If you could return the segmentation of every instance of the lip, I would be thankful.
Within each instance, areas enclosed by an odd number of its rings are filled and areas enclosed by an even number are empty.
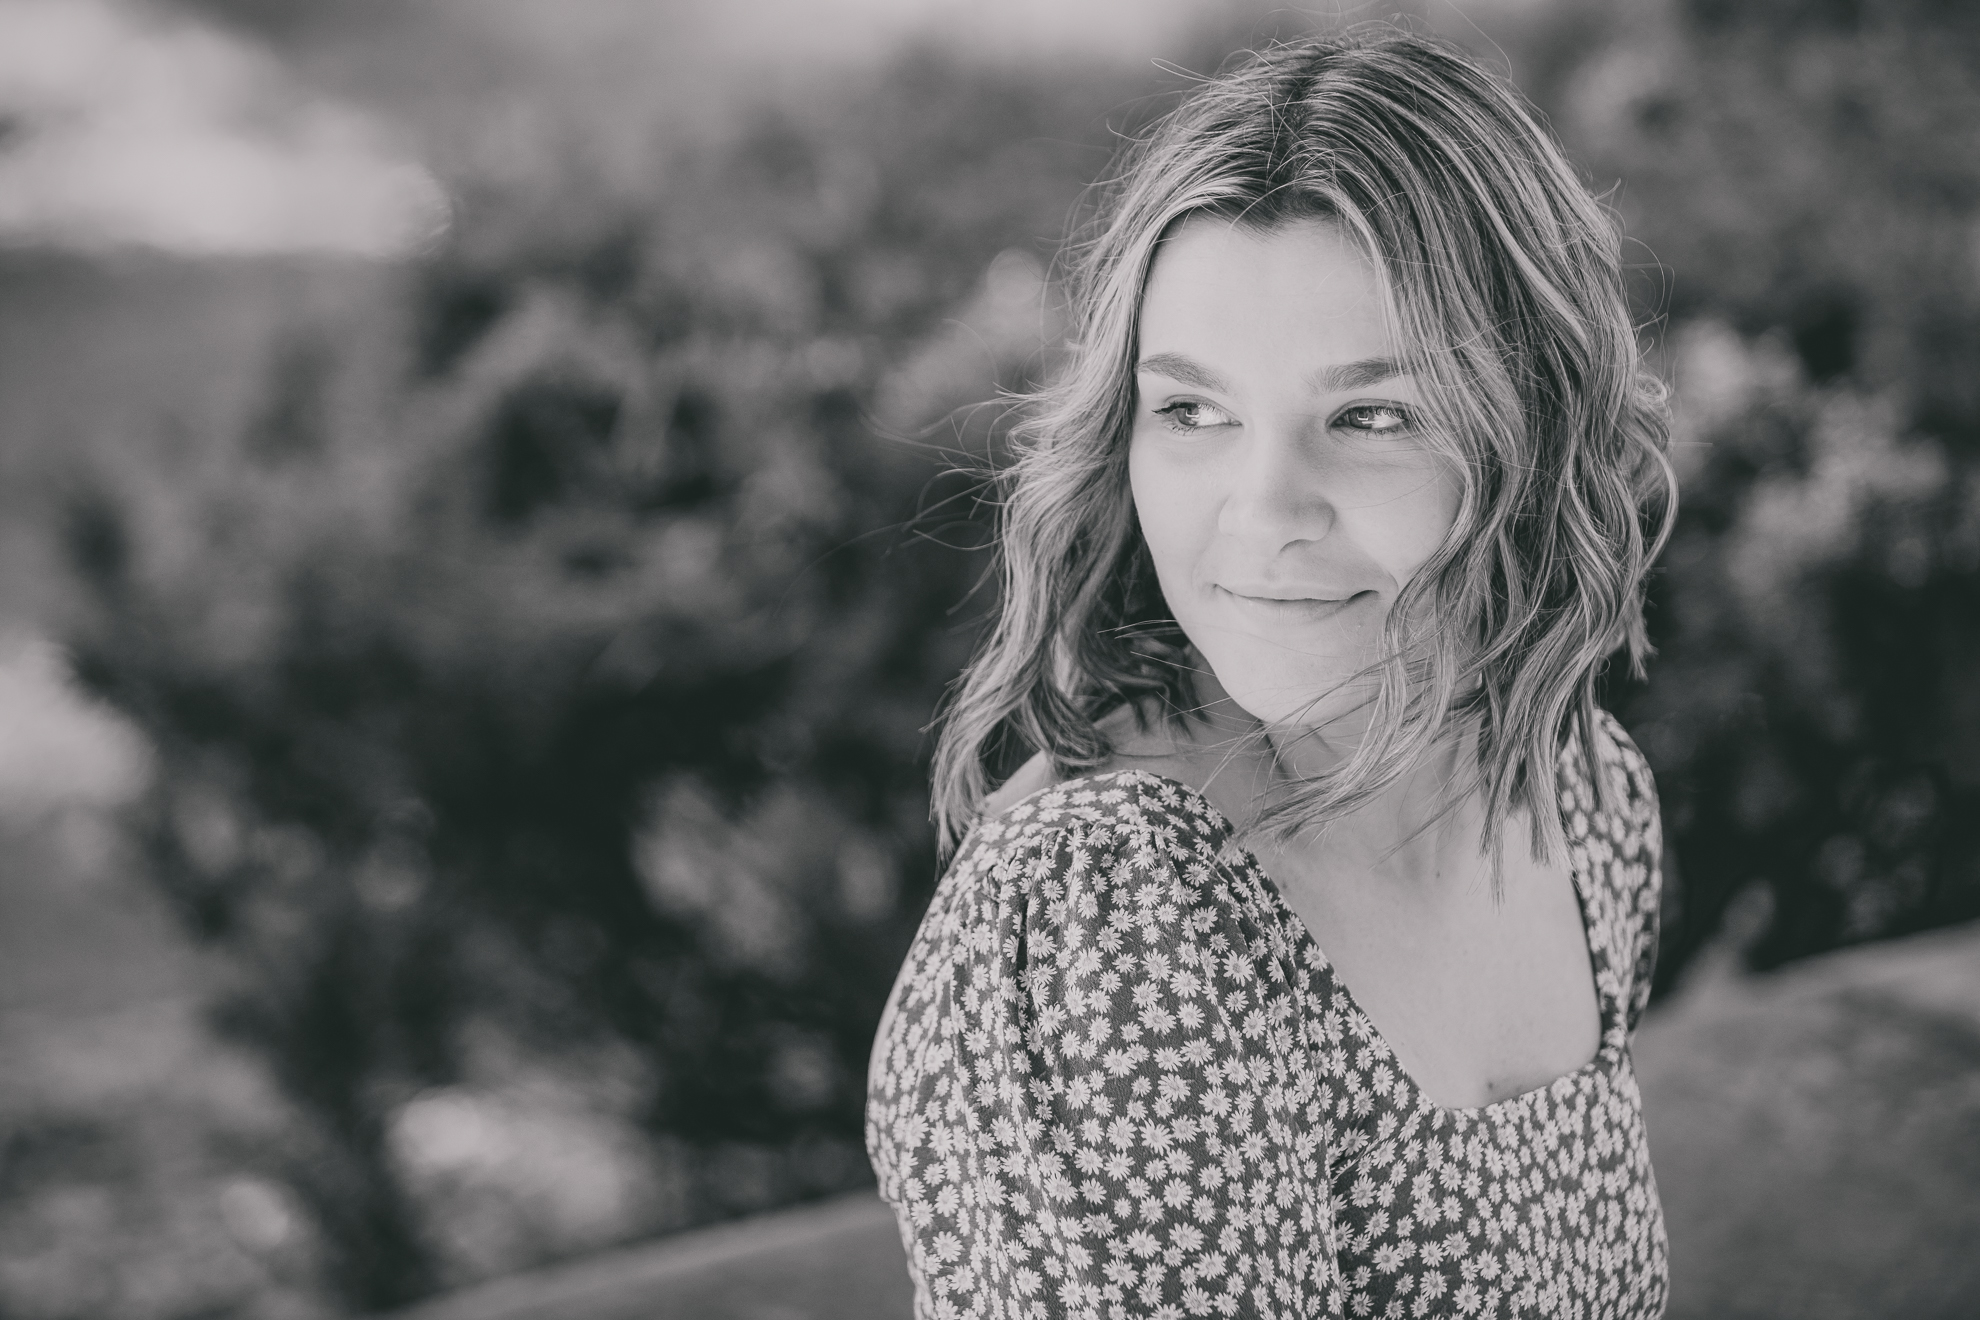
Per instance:
[[[1320,622],[1333,617],[1365,598],[1373,598],[1374,592],[1366,590],[1353,592],[1344,597],[1334,598],[1311,596],[1293,597],[1255,594],[1216,583],[1214,590],[1243,608],[1262,617],[1284,622]]]

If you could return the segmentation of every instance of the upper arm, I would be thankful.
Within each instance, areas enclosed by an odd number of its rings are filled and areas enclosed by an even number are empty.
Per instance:
[[[1100,1314],[1119,1303],[1138,1316],[1168,1305],[1190,1314],[1330,1316],[1340,1305],[1328,1208],[1325,1151],[1284,1111],[1308,1061],[1283,1022],[1284,991],[1251,954],[1263,944],[1237,904],[1217,901],[1218,886],[1192,884],[1158,835],[1076,826],[1052,831],[1000,862],[998,881],[980,897],[973,938],[953,969],[954,1053],[945,1080],[950,1096],[928,1144],[943,1190],[925,1190],[928,1209],[913,1236],[917,1271],[934,1294],[976,1284],[1037,1306],[1048,1316]]]

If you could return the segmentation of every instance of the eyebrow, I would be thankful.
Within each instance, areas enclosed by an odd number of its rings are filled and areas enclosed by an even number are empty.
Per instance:
[[[1157,374],[1186,385],[1215,392],[1229,392],[1228,383],[1218,374],[1187,356],[1175,353],[1159,353],[1142,359],[1137,364],[1136,371]]]
[[[1362,389],[1406,374],[1400,362],[1387,358],[1370,358],[1318,369],[1309,376],[1309,381],[1319,392],[1336,393]],[[1136,370],[1160,375],[1183,384],[1215,392],[1229,392],[1230,387],[1223,377],[1197,361],[1179,353],[1159,353],[1139,360]]]
[[[1404,369],[1398,361],[1386,358],[1371,358],[1324,368],[1312,373],[1309,379],[1321,392],[1344,392],[1367,388],[1405,374]]]

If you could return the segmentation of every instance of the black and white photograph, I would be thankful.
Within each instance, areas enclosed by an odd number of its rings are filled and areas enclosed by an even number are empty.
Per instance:
[[[1980,6],[1955,0],[724,0],[0,0],[0,1320],[1973,1320],[1980,1315]]]

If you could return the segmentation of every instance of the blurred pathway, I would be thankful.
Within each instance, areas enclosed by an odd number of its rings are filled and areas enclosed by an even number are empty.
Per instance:
[[[1970,1320],[1980,1309],[1980,927],[1973,924],[1827,955],[1761,977],[1739,977],[1708,967],[1645,1024],[1634,1047],[1671,1239],[1673,1294],[1668,1320],[1842,1320],[1846,1317]]]
[[[489,1284],[399,1314],[403,1320],[909,1320],[913,1300],[893,1214],[870,1193],[857,1193],[820,1204],[679,1235],[649,1246],[613,1252],[573,1264]]]

